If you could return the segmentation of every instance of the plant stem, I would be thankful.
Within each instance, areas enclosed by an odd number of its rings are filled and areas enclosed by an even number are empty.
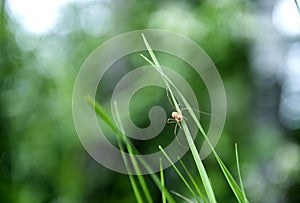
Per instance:
[[[184,132],[188,141],[189,146],[191,150],[199,173],[204,185],[208,198],[209,199],[211,203],[216,203],[216,200],[213,191],[212,187],[208,178],[208,176],[199,155],[191,135],[189,130],[184,120],[183,120],[181,124]],[[154,64],[154,68],[160,73],[162,78],[165,82],[166,88],[170,93],[171,99],[172,100],[177,112],[181,115],[181,111],[173,93],[171,88],[170,88],[168,79],[165,75],[153,51],[147,40],[143,34],[142,35],[143,39],[147,49],[152,59]]]

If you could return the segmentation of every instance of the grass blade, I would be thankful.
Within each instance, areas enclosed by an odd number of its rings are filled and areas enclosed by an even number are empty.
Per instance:
[[[196,194],[191,187],[187,181],[179,170],[172,161],[160,145],[159,144],[159,148],[163,153],[171,164],[174,169],[178,175],[184,183],[193,196],[195,197],[198,202],[200,202]]]
[[[182,195],[174,191],[171,191],[171,192],[184,200],[189,203],[195,203],[193,201]]]
[[[178,156],[178,159],[185,171],[189,177],[189,178],[194,186],[199,195],[202,199],[204,202],[205,203],[207,202],[206,199],[198,186],[198,185],[195,180],[187,169],[185,165]]]
[[[244,188],[242,179],[241,174],[239,160],[238,151],[238,147],[236,142],[235,147],[235,149],[236,161],[238,174],[240,185],[243,195],[243,202],[247,202],[248,201],[246,195]]]
[[[160,180],[156,175],[155,173],[151,173],[153,171],[150,167],[144,160],[139,158],[139,160],[148,171],[150,174],[149,174],[154,182],[160,190],[162,192],[163,190],[166,196],[167,201],[170,203],[175,203],[175,200],[174,199],[169,192],[165,187],[162,187]]]
[[[197,125],[201,133],[202,134],[209,145],[225,177],[227,181],[230,186],[236,197],[239,202],[248,202],[247,197],[245,201],[243,201],[244,197],[243,198],[243,194],[240,188],[225,165],[222,161],[221,159],[214,149],[214,148],[210,142],[203,128],[200,123],[195,114],[191,108],[189,104],[179,91],[178,92],[184,104],[187,108],[191,116]]]
[[[91,96],[86,96],[86,99],[89,105],[93,107],[97,114],[113,131],[116,135],[120,133],[118,128],[116,127],[114,123],[101,106],[96,102],[94,100]]]
[[[128,162],[124,152],[124,149],[120,138],[117,135],[117,140],[119,148],[120,148],[122,157],[125,165],[128,172],[128,174],[133,191],[135,196],[138,203],[143,203],[142,197],[140,192],[137,186],[135,179],[132,174],[130,170],[130,167],[128,166]]]
[[[197,125],[201,133],[209,145],[227,181],[239,202],[248,202],[245,194],[240,188],[225,165],[220,158],[214,149],[207,136],[204,130],[196,116],[191,107],[185,98],[178,89],[173,83],[163,72],[151,48],[144,35],[142,35],[146,46],[151,57],[154,62],[154,67],[161,75],[166,85],[166,89],[170,92],[170,95],[177,112],[181,114],[177,101],[170,87],[170,84],[174,88],[183,102],[194,121]],[[182,122],[182,126],[190,147],[196,164],[202,180],[207,194],[210,202],[216,202],[213,192],[212,188],[207,175],[205,169],[199,156],[196,148],[184,120]],[[149,61],[149,59],[145,61]],[[152,64],[153,66],[153,63],[149,63]]]
[[[110,117],[104,110],[100,104],[96,102],[89,96],[87,96],[86,99],[87,101],[95,111],[100,118],[108,125],[115,134],[118,137],[127,145],[125,146],[129,146],[130,150],[133,151],[138,152],[132,145],[128,139],[124,140],[123,137],[122,133],[114,123]],[[160,190],[161,192],[164,191],[166,198],[169,203],[175,203],[175,201],[174,199],[166,188],[162,187],[159,179],[156,174],[150,172],[154,171],[149,167],[149,165],[142,159],[138,159],[149,172],[151,178],[156,185]]]
[[[132,156],[133,152],[131,145],[126,138],[126,136],[122,133],[123,138],[125,141],[127,148],[128,152],[129,152],[132,163],[135,170],[138,174],[142,173],[141,172],[138,164],[135,158],[135,156]],[[138,181],[139,179],[140,184],[148,202],[151,203],[153,203],[153,201],[150,193],[144,179],[143,175],[138,175],[137,174]],[[114,107],[116,114],[116,116],[117,120],[122,132],[124,132],[123,126],[121,122],[120,115],[117,107],[117,103],[118,102],[114,101]]]
[[[118,145],[121,152],[122,158],[124,162],[126,168],[128,172],[128,176],[133,190],[135,196],[138,203],[143,203],[142,197],[140,192],[137,186],[134,176],[133,176],[129,166],[128,165],[128,161],[126,157],[124,152],[124,148],[121,141],[121,137],[118,135],[116,136]],[[87,97],[88,102],[94,107],[98,115],[115,131],[117,131],[117,128],[113,124],[109,118],[104,112],[100,105],[96,104],[90,97]]]
[[[162,160],[160,157],[160,171],[161,185],[163,187],[165,187],[164,180],[164,175],[162,165]],[[162,202],[165,203],[166,203],[166,198],[164,190],[162,192]]]
[[[201,178],[206,192],[209,199],[211,203],[216,203],[216,201],[214,193],[212,187],[205,169],[192,138],[192,137],[186,124],[184,120],[183,119],[181,123],[184,133],[185,134],[195,162],[199,173]],[[175,107],[177,112],[181,114],[181,111],[173,93],[169,85],[169,81],[168,77],[164,74],[156,57],[147,40],[143,34],[142,35],[143,39],[147,49],[155,65],[154,68],[156,68],[161,75],[165,83],[167,89],[170,93],[171,98]]]
[[[155,65],[155,66],[159,68],[160,66],[160,65],[153,51],[146,38],[143,33],[142,36],[142,37],[148,52],[149,52],[150,55]]]

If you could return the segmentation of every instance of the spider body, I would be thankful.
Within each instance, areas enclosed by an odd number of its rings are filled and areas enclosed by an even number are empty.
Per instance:
[[[172,116],[174,120],[178,123],[180,123],[182,121],[183,117],[182,115],[177,112],[172,112]]]
[[[171,113],[172,117],[171,119],[170,117],[167,121],[167,123],[174,123],[176,124],[174,129],[174,133],[175,137],[180,145],[181,145],[186,148],[183,144],[181,144],[177,138],[177,129],[178,127],[181,128],[181,123],[183,119],[186,119],[183,115],[175,111]]]

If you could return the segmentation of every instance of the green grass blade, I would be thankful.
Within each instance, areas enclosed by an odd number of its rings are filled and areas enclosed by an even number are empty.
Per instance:
[[[187,181],[179,170],[175,165],[170,158],[166,153],[163,148],[159,145],[159,148],[163,153],[171,164],[174,169],[178,175],[184,183],[193,196],[195,197],[198,202],[200,202],[196,194],[191,187]]]
[[[111,118],[109,117],[102,107],[102,105],[101,107],[98,103],[97,104],[91,96],[86,96],[86,99],[89,104],[93,107],[97,114],[111,129],[114,133],[118,134],[120,133],[118,129],[115,125]]]
[[[116,136],[122,137],[122,133],[121,133],[116,125],[112,121],[108,115],[101,106],[101,105],[96,102],[89,96],[86,97],[86,98],[91,107],[95,109],[95,111],[100,118],[115,132]],[[143,159],[139,159],[139,160],[148,171],[150,174],[150,176],[153,181],[160,190],[160,191],[164,191],[166,198],[169,203],[176,203],[173,197],[172,196],[166,188],[162,187],[159,179],[156,175],[155,173],[150,173],[153,171],[149,166]],[[138,152],[131,144],[129,140],[127,139],[126,143],[122,138],[122,140],[126,145],[130,145],[130,149],[135,151]]]
[[[221,160],[218,155],[217,157],[216,155],[216,158],[226,179],[227,179],[227,181],[235,195],[237,199],[240,203],[244,202],[243,199],[243,194],[240,188],[234,179],[229,171],[225,165]]]
[[[149,174],[151,177],[153,181],[160,190],[161,192],[164,191],[168,203],[175,203],[175,200],[174,199],[166,188],[162,186],[160,180],[156,175],[156,174],[151,172],[153,171],[150,167],[143,159],[139,158],[139,160],[148,171],[151,174]]]
[[[171,191],[171,192],[184,200],[189,203],[194,203],[194,202],[183,195],[180,194],[174,191]]]
[[[235,150],[236,160],[238,175],[240,184],[241,191],[242,189],[243,197],[243,202],[248,202],[244,188],[242,179],[241,174],[239,160],[238,151],[238,147],[236,142],[235,146]]]
[[[124,152],[124,149],[121,141],[119,137],[117,137],[117,140],[119,148],[120,148],[122,157],[126,168],[128,172],[128,174],[133,191],[135,196],[138,203],[143,203],[142,197],[140,192],[137,186],[135,179],[132,174],[130,170],[130,167],[128,166],[128,162]]]
[[[191,116],[197,125],[201,133],[202,134],[209,145],[214,155],[217,160],[222,171],[227,181],[230,186],[236,197],[239,202],[248,202],[247,198],[246,201],[241,201],[244,199],[243,194],[240,188],[225,165],[220,158],[214,149],[201,125],[195,114],[189,104],[179,91],[179,95],[182,96],[182,100],[184,104],[187,108]]]
[[[196,116],[191,107],[187,101],[178,89],[172,82],[163,72],[151,48],[144,35],[143,34],[143,38],[150,55],[155,64],[154,68],[156,68],[161,75],[166,85],[167,90],[169,90],[171,98],[178,113],[181,113],[174,95],[170,87],[170,84],[174,88],[182,100],[187,109],[195,122],[197,124],[198,128],[205,139],[208,143],[213,152],[213,153],[217,160],[221,169],[237,199],[240,202],[248,202],[245,194],[240,188],[216,152],[210,142],[204,130]],[[197,152],[197,150],[190,135],[189,136],[189,131],[184,121],[183,120],[182,125],[183,129],[186,136],[193,155],[195,161],[199,172],[201,177],[210,202],[214,202],[215,200],[213,192],[208,178],[200,158]],[[152,64],[154,63],[149,63]]]
[[[153,51],[146,38],[143,33],[142,36],[142,37],[148,52],[149,52],[150,55],[154,63],[157,67],[160,67],[160,65]]]
[[[202,134],[212,150],[213,153],[218,162],[221,169],[227,181],[235,195],[238,201],[241,202],[248,202],[247,198],[245,199],[247,200],[243,201],[244,197],[244,196],[240,188],[225,165],[220,158],[214,149],[214,148],[210,142],[204,130],[196,116],[194,112],[187,101],[186,100],[182,95],[180,92],[178,92],[184,104],[187,108],[190,114],[197,125],[201,133]]]
[[[215,203],[216,201],[214,193],[209,179],[203,164],[201,159],[199,155],[191,135],[185,122],[184,120],[182,123],[182,127],[186,136],[188,142],[197,167],[201,178],[205,189],[209,200],[211,201],[209,202]]]
[[[134,179],[133,175],[128,175],[133,189],[136,199],[138,203],[143,203],[140,193],[136,185],[136,183]]]
[[[155,64],[145,56],[142,54],[139,55],[151,65],[155,67]]]
[[[201,178],[206,192],[209,199],[211,203],[216,203],[216,201],[214,193],[212,187],[205,169],[192,138],[192,137],[186,124],[184,120],[181,123],[184,133],[185,134],[195,162],[199,173]],[[168,81],[170,81],[166,75],[164,74],[156,57],[147,40],[143,34],[142,35],[143,39],[147,49],[155,65],[154,67],[156,68],[161,75],[165,83],[167,89],[170,93],[171,98],[175,107],[177,112],[181,114],[180,108],[170,87]]]
[[[161,185],[164,189],[165,187],[164,180],[164,176],[162,164],[162,160],[160,157],[160,176],[161,180],[160,178],[161,182]],[[166,197],[165,192],[166,191],[162,190],[162,202],[165,203],[166,203]]]
[[[116,138],[117,138],[117,142],[121,152],[122,158],[124,162],[126,168],[128,172],[128,176],[133,190],[135,196],[138,203],[143,203],[142,197],[140,192],[138,188],[134,177],[133,176],[129,166],[128,165],[128,161],[126,157],[124,152],[124,148],[121,141],[121,137],[117,135]],[[97,104],[89,97],[87,97],[87,101],[88,100],[90,105],[92,105],[95,109],[97,114],[115,131],[117,131],[116,128],[117,130],[116,126],[114,126],[112,122],[104,111],[101,107],[101,106]]]
[[[128,142],[128,140],[124,134],[121,135],[123,135],[123,139],[125,140],[128,152],[129,152],[132,163],[135,171],[139,174],[141,174],[141,172],[138,164],[135,158],[135,156],[132,156],[133,152],[133,150],[131,146],[131,143]],[[151,203],[153,203],[153,201],[150,193],[144,179],[143,175],[137,175],[138,181],[139,179],[140,184],[148,202]],[[116,115],[117,121],[120,127],[122,132],[124,132],[124,130],[123,126],[121,122],[120,115],[118,110],[116,101],[114,101],[114,109],[116,113]]]
[[[247,198],[246,197],[246,201],[243,201],[244,197],[244,196],[240,188],[225,165],[220,158],[214,149],[214,148],[210,142],[204,130],[196,116],[189,104],[184,97],[180,94],[178,94],[182,96],[182,98],[181,98],[184,104],[187,108],[194,121],[195,121],[201,133],[204,137],[206,141],[207,141],[215,156],[224,175],[227,180],[227,181],[235,195],[238,201],[241,202],[248,202]]]
[[[205,203],[207,202],[205,197],[204,196],[195,180],[190,173],[183,162],[182,162],[180,158],[178,156],[178,159],[183,168],[189,177],[189,178],[194,186],[199,195],[204,202]]]
[[[208,143],[213,152],[225,177],[236,197],[239,202],[244,202],[248,202],[247,198],[243,201],[244,197],[242,198],[241,194],[241,190],[227,168],[218,155],[215,151],[208,138],[203,128],[200,123],[191,107],[185,98],[178,89],[166,75],[165,76],[163,72],[160,72],[164,78],[164,81],[167,81],[176,91],[182,100],[184,105],[186,106],[186,108],[197,125],[201,133],[204,137],[205,139]],[[202,167],[201,165],[202,164],[197,161],[197,154],[196,157],[195,162],[199,165],[200,171]],[[172,99],[176,107],[177,100],[176,102],[176,99]],[[191,148],[193,154],[195,154],[195,149],[192,149],[195,147]],[[172,91],[170,91],[171,96],[172,95]],[[189,137],[188,135],[187,138]]]
[[[124,148],[121,142],[120,136],[117,135],[118,144],[121,151],[122,157],[124,161],[126,168],[128,172],[128,175],[130,179],[134,192],[135,195],[138,202],[143,202],[141,196],[141,195],[136,185],[136,183],[134,177],[130,174],[132,174],[132,171],[131,171],[129,166],[128,165],[127,159],[124,152]],[[120,127],[122,132],[124,131],[123,128],[121,121],[120,123],[120,118],[118,110],[116,107],[116,103],[115,102],[115,106],[116,116]],[[122,134],[124,138],[126,136]],[[143,190],[145,189],[142,185]],[[132,161],[132,157],[130,157],[131,159]],[[140,178],[139,181],[141,182]]]
[[[139,181],[143,191],[145,195],[147,200],[149,203],[153,203],[152,197],[147,186],[145,181],[143,175],[137,175]],[[134,157],[135,156],[130,156],[133,157]],[[133,159],[135,158],[131,158]]]

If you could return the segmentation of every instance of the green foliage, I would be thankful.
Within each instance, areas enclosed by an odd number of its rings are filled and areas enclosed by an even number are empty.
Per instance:
[[[97,114],[114,132],[118,140],[118,144],[123,153],[124,153],[124,149],[122,145],[123,142],[126,146],[129,154],[134,154],[133,151],[137,151],[132,144],[126,137],[116,126],[109,117],[108,115],[100,105],[94,101],[91,97],[87,96],[87,100],[90,105],[94,108]],[[175,202],[171,195],[170,194],[166,189],[160,180],[154,173],[150,174],[151,177],[154,182],[162,192],[163,193],[165,198],[170,202]],[[153,202],[152,198],[149,192],[149,190],[142,175],[137,175],[140,184],[148,202]],[[133,188],[133,190],[138,202],[143,202],[141,196],[140,191],[138,190],[136,182],[131,174],[132,174],[132,171],[128,170],[130,181]],[[134,169],[137,174],[141,173],[139,166],[137,163],[137,160],[133,157],[135,156],[130,156],[131,158],[131,162],[133,165]],[[122,129],[122,124],[120,121],[120,117],[118,109],[116,102],[115,101],[114,105],[114,107],[116,111],[117,117],[119,124]],[[140,160],[144,167],[150,171],[151,171],[147,163],[140,159]],[[122,156],[127,169],[129,169],[128,164],[128,160],[123,156]]]
[[[172,86],[177,92],[186,106],[193,119],[197,124],[199,129],[204,137],[208,142],[225,176],[237,199],[241,203],[248,203],[243,186],[241,190],[234,179],[212,146],[195,114],[187,101],[168,77],[164,74],[156,57],[144,35],[142,35],[145,44],[153,62],[146,57],[142,55],[141,56],[155,68],[160,74],[165,83],[168,92],[169,92],[177,112],[181,113],[179,106],[170,86]],[[98,115],[114,132],[117,138],[119,147],[122,152],[122,156],[126,167],[129,174],[129,178],[136,198],[137,202],[143,202],[141,195],[134,178],[131,174],[132,172],[128,166],[128,161],[124,154],[124,149],[122,144],[122,140],[126,145],[129,155],[134,155],[132,143],[130,142],[122,132],[124,131],[122,125],[118,108],[116,103],[114,100],[114,108],[116,112],[117,119],[121,132],[118,129],[106,113],[105,113],[103,108],[97,103],[95,103],[91,97],[87,97],[87,100],[94,109]],[[182,120],[181,124],[188,141],[191,150],[206,192],[209,202],[216,202],[216,201],[212,187],[206,171],[198,154],[196,147],[184,120]],[[196,189],[197,195],[188,182],[160,145],[159,148],[167,158],[176,172],[195,200],[200,203],[202,201],[206,202],[206,198],[204,197],[197,184],[188,171],[182,162],[181,163],[193,184]],[[140,184],[148,202],[153,202],[147,186],[142,175],[137,175]],[[166,197],[166,192],[162,168],[161,169],[161,180],[159,184],[162,194],[162,199],[165,203],[166,199],[167,199],[173,201],[168,193],[167,198]],[[135,172],[141,174],[137,161],[134,156],[130,156]],[[236,158],[240,183],[242,184],[239,165],[237,147],[236,148]],[[187,198],[175,192],[175,194],[187,200]],[[146,162],[142,163],[147,166]],[[203,199],[199,199],[198,195],[202,198]]]
[[[205,159],[205,167],[208,172],[215,193],[219,202],[235,202],[237,198],[245,201],[243,183],[250,201],[270,203],[279,201],[299,202],[299,130],[287,129],[278,117],[280,102],[285,100],[286,96],[281,94],[282,87],[286,85],[284,78],[277,78],[273,75],[266,77],[259,74],[256,66],[261,67],[263,71],[268,71],[270,67],[257,63],[262,60],[277,58],[273,53],[274,49],[283,53],[280,64],[276,64],[276,70],[285,71],[281,66],[286,63],[287,50],[290,45],[297,43],[298,38],[289,38],[280,35],[272,29],[266,32],[265,28],[272,28],[272,24],[262,27],[259,23],[262,15],[271,14],[274,4],[280,1],[263,4],[259,1],[238,1],[234,0],[218,1],[212,0],[194,1],[142,1],[134,0],[126,2],[104,1],[69,1],[60,10],[55,27],[47,33],[37,34],[27,29],[24,17],[15,16],[10,4],[17,1],[0,0],[0,47],[0,202],[36,203],[43,202],[95,202],[104,201],[110,203],[120,202],[131,203],[135,201],[131,186],[136,185],[135,192],[140,191],[140,198],[147,201],[138,177],[133,176],[130,183],[128,176],[111,172],[94,161],[83,148],[76,134],[72,118],[71,98],[76,75],[81,65],[89,54],[101,44],[113,36],[128,31],[147,28],[159,28],[180,33],[190,38],[205,50],[216,65],[224,83],[228,103],[227,120],[222,137],[216,148],[223,160],[225,168],[216,161],[213,155]],[[190,199],[190,193],[171,167],[163,171],[164,181],[155,174],[144,178],[153,202],[160,202],[163,194],[179,202],[184,198]],[[144,60],[136,54],[123,60],[120,69],[111,68],[109,73],[99,84],[96,100],[100,102],[102,108],[107,111],[114,85],[127,71],[145,64]],[[133,121],[145,127],[150,123],[146,113],[153,104],[163,106],[167,112],[174,110],[169,104],[164,90],[158,91],[154,90],[156,99],[148,94],[142,94],[130,104],[134,107]],[[195,79],[193,72],[183,68],[183,63],[160,53],[156,53],[160,63],[174,68],[188,80],[195,91],[201,110],[209,110],[210,104],[204,83]],[[189,153],[184,156],[182,161],[197,184],[199,191],[185,169],[181,171],[195,193],[201,197],[198,191],[206,193],[203,187],[198,184],[201,180],[192,155]],[[160,142],[163,147],[173,139],[173,126],[167,125],[162,133],[155,139],[143,142],[134,141],[135,146],[146,151],[159,150],[151,144]],[[100,28],[98,19],[86,14],[96,10],[98,15],[104,13],[97,8],[106,8],[109,19],[101,29],[100,33],[94,33],[88,29]],[[221,173],[235,172],[238,158],[241,160],[235,180],[241,179],[240,169],[243,175],[243,181],[232,181],[231,187],[225,187],[228,182]],[[25,9],[25,5],[33,11],[39,11],[38,4],[32,5],[26,1],[21,1],[20,8]],[[239,157],[234,153],[232,143],[239,143]],[[210,124],[204,115],[201,120],[204,130]],[[196,143],[202,143],[204,138],[198,135]],[[273,40],[279,40],[279,45],[273,44]],[[112,125],[106,134],[111,135]],[[271,53],[265,57],[262,53]],[[228,175],[229,182],[233,179]],[[231,191],[232,186],[236,194]]]
[[[173,103],[176,109],[176,111],[182,114],[176,99],[174,95],[170,86],[175,89],[178,94],[192,117],[194,121],[197,125],[201,133],[209,144],[209,145],[215,156],[226,178],[238,201],[246,203],[248,202],[243,187],[242,190],[240,188],[216,152],[210,142],[207,136],[189,103],[186,99],[174,84],[163,72],[151,48],[144,35],[143,34],[143,39],[150,55],[154,62],[153,64],[150,60],[143,56],[148,62],[156,68],[161,75],[165,82],[167,90],[170,94]],[[186,124],[184,120],[182,120],[181,124],[184,132],[186,136],[196,164],[197,166],[207,194],[210,202],[216,202],[211,184],[210,183],[208,176],[200,158],[197,150]],[[175,170],[182,179],[182,176],[175,167]],[[192,191],[190,186],[188,185],[186,186]],[[238,164],[238,170],[239,168],[239,162]],[[240,181],[241,177],[239,173]],[[184,180],[185,184],[187,182]],[[237,160],[238,163],[238,157]]]

